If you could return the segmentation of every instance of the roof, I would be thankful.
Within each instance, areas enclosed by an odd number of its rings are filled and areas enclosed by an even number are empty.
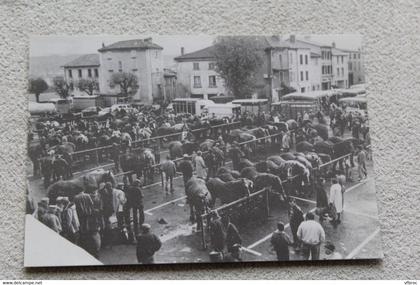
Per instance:
[[[238,100],[234,100],[230,103],[235,104],[255,104],[262,103],[266,103],[269,101],[266,99],[236,99]]]
[[[162,47],[152,42],[152,38],[149,38],[145,39],[136,39],[123,41],[119,41],[115,43],[103,47],[97,50],[100,52],[116,50],[123,50],[142,49],[140,50],[149,49],[163,49]]]
[[[174,71],[170,69],[166,68],[164,68],[164,77],[176,77],[177,75],[178,74]]]
[[[310,56],[313,57],[321,57],[321,55],[317,53],[311,52]]]
[[[302,93],[296,92],[285,95],[281,97],[281,100],[314,100],[319,99],[325,97],[329,97],[338,93],[337,91],[329,90],[324,90],[320,91],[315,91]]]
[[[182,61],[201,60],[214,60],[215,58],[214,56],[215,48],[214,46],[210,46],[203,49],[195,51],[195,52],[188,53],[174,58],[175,61]]]
[[[87,55],[83,55],[69,62],[64,65],[65,68],[74,67],[92,67],[90,66],[98,67],[100,64],[99,58],[99,54],[85,54]]]
[[[348,52],[343,51],[343,50],[335,48],[332,48],[332,55],[343,55],[348,56]]]
[[[367,97],[363,96],[358,96],[356,97],[348,97],[339,99],[340,104],[341,103],[344,102],[348,102],[363,103],[367,103]]]

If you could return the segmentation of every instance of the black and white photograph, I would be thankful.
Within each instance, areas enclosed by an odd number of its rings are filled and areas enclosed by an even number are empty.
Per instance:
[[[287,34],[283,35],[214,36],[208,35],[150,35],[34,36],[30,38],[28,92],[29,100],[28,145],[24,267],[55,267],[64,266],[301,261],[308,260],[321,263],[326,260],[383,259],[382,252],[368,116],[368,82],[365,77],[363,38],[357,34],[338,34],[324,35]]]

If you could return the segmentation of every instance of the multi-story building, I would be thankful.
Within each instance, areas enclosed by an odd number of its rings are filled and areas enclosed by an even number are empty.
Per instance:
[[[99,86],[101,94],[109,95],[121,93],[119,87],[111,83],[111,79],[114,73],[121,72],[132,73],[137,77],[139,87],[132,99],[137,102],[140,101],[147,104],[151,104],[155,100],[163,99],[164,72],[162,52],[162,47],[152,42],[152,38],[140,39],[121,41],[99,48],[100,74]]]
[[[335,48],[335,43],[333,43],[332,46],[332,61],[331,59],[333,75],[331,83],[332,87],[339,88],[348,88],[348,55],[345,51]]]
[[[359,49],[357,50],[345,50],[349,56],[348,67],[349,72],[348,77],[349,86],[356,84],[365,83],[365,75],[363,61],[363,55],[362,51]]]
[[[184,48],[181,48],[181,55],[173,59],[177,62],[178,97],[183,97],[200,98],[207,99],[222,94],[226,94],[226,90],[224,81],[216,71],[215,69],[214,46],[212,46],[190,53],[184,53]]]
[[[87,95],[88,94],[82,91],[77,88],[77,81],[84,79],[95,80],[99,81],[100,75],[99,66],[100,68],[99,55],[97,54],[87,54],[79,57],[68,63],[63,66],[64,70],[64,78],[67,83],[73,84],[72,95],[77,96]],[[97,90],[93,93],[99,93],[99,90]]]

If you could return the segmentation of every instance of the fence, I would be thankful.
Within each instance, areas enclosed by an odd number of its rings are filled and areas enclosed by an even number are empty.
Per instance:
[[[235,224],[239,224],[245,221],[249,221],[251,217],[254,221],[256,215],[261,214],[264,219],[268,218],[270,210],[269,207],[269,188],[265,188],[261,190],[239,199],[235,201],[221,206],[209,212],[205,213],[201,216],[201,221],[197,221],[202,224],[201,238],[203,250],[207,248],[207,244],[206,231],[210,233],[210,227],[211,217],[212,213],[217,212],[221,216],[229,216],[230,220]]]

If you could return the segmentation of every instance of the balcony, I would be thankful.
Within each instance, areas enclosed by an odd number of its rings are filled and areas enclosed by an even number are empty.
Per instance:
[[[202,88],[202,85],[200,84],[193,84],[193,88]]]

